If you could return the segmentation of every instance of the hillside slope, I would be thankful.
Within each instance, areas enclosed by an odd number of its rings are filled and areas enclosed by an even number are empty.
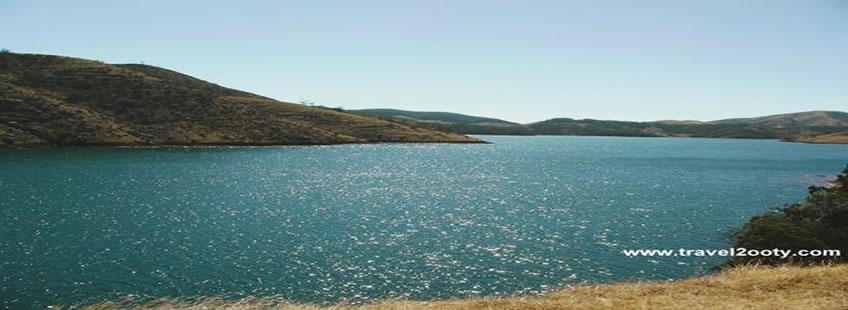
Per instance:
[[[379,142],[453,142],[472,143],[481,141],[457,134],[447,133],[375,118],[287,103],[220,86],[169,70],[146,65],[113,65],[82,59],[58,56],[2,53],[0,57],[0,147],[18,147],[60,145],[296,145]]]
[[[82,307],[89,310],[128,309],[168,310],[175,309],[231,309],[250,310],[269,309],[306,310],[333,309],[337,310],[440,309],[444,310],[509,309],[517,310],[590,309],[848,309],[848,264],[835,266],[802,268],[796,267],[757,268],[751,267],[741,267],[723,272],[719,275],[669,282],[625,283],[577,286],[534,297],[481,298],[438,301],[416,301],[392,300],[359,306],[351,305],[324,306],[291,304],[276,298],[250,298],[239,300],[226,300],[218,298],[181,299],[161,299],[139,305],[130,300],[103,303]]]

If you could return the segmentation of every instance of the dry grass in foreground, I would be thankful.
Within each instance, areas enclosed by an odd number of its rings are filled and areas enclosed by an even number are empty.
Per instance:
[[[265,309],[307,310],[329,309],[338,310],[421,309],[848,309],[848,264],[835,266],[801,268],[795,267],[741,267],[723,272],[719,275],[662,283],[626,283],[603,285],[587,285],[568,288],[542,296],[532,297],[464,299],[437,301],[417,301],[393,300],[363,305],[338,305],[328,306],[292,304],[276,299],[262,298],[251,298],[233,301],[214,298],[195,300],[160,300],[139,305],[131,305],[119,303],[105,303],[83,307],[90,310],[109,309],[235,309],[242,310]]]

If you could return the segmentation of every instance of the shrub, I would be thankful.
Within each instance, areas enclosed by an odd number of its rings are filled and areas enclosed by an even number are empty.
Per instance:
[[[778,213],[752,217],[733,237],[735,242],[734,247],[761,250],[780,248],[794,251],[818,249],[833,249],[840,250],[842,255],[835,257],[793,257],[789,260],[775,257],[735,257],[723,265],[728,266],[751,263],[774,265],[786,263],[809,264],[827,262],[848,262],[848,165],[834,183],[826,187],[813,186],[809,188],[809,194],[805,201],[780,209]]]
[[[0,54],[4,54],[11,53],[10,50],[6,49],[0,49]]]

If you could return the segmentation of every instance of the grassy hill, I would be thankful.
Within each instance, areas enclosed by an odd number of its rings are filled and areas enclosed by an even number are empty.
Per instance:
[[[497,298],[480,298],[434,301],[418,301],[392,300],[359,306],[349,305],[319,306],[287,303],[283,300],[272,298],[250,298],[238,300],[228,300],[216,298],[182,299],[164,299],[138,304],[130,300],[91,305],[83,308],[88,310],[131,309],[169,310],[174,309],[220,309],[247,310],[272,309],[305,310],[331,309],[336,310],[441,309],[445,310],[508,309],[518,310],[589,309],[848,309],[848,265],[803,268],[797,267],[740,267],[724,271],[718,275],[668,282],[623,283],[595,285],[582,285],[564,289],[541,296]]]
[[[45,55],[0,53],[0,147],[17,147],[63,145],[293,145],[382,142],[455,142],[472,143],[481,141],[458,134],[436,131],[409,124],[283,102],[245,92],[227,88],[166,69],[138,64],[112,65],[84,59]]]

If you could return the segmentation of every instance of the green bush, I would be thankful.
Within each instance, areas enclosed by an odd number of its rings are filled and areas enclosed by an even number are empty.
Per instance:
[[[12,53],[9,51],[11,50],[5,49],[0,49],[0,54]]]
[[[814,186],[809,188],[809,195],[804,202],[793,204],[781,209],[777,213],[752,217],[733,237],[735,242],[734,247],[759,250],[778,249],[793,250],[793,254],[799,250],[826,249],[835,249],[841,252],[842,256],[832,257],[795,256],[788,259],[776,257],[734,257],[723,266],[732,266],[741,264],[756,263],[772,265],[787,263],[806,264],[829,262],[848,262],[848,165],[831,186],[823,187]]]

